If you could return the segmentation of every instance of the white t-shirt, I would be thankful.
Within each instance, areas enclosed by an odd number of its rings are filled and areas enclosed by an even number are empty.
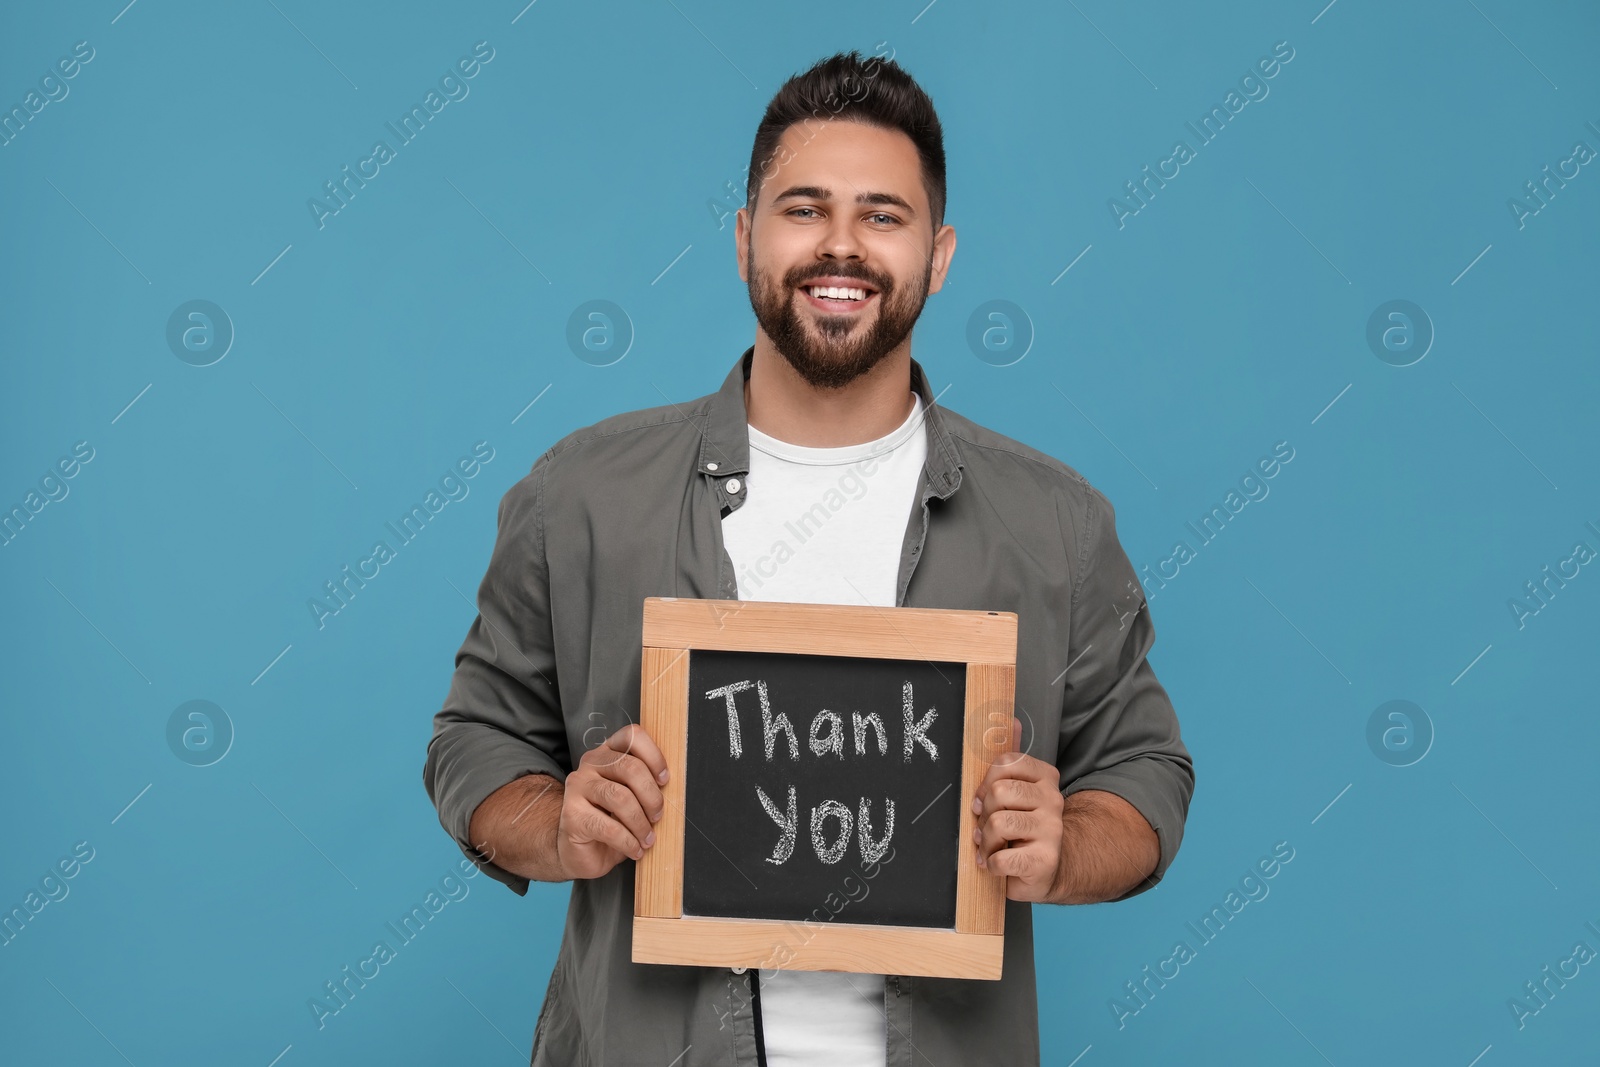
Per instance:
[[[901,550],[927,451],[922,401],[913,393],[914,409],[901,426],[879,440],[844,447],[816,448],[783,443],[749,426],[750,458],[745,503],[722,520],[723,535],[742,600],[895,606]],[[884,1067],[886,1051],[883,975],[777,970],[759,976],[763,1032],[768,1067],[815,1065],[838,1067]]]

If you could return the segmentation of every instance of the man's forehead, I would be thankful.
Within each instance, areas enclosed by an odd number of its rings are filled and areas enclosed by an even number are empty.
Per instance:
[[[915,145],[903,132],[851,121],[833,120],[797,124],[788,128],[780,140],[780,148],[789,150],[763,183],[775,192],[773,203],[798,196],[815,199],[893,206],[918,214],[914,205],[926,202],[920,179],[921,163]]]

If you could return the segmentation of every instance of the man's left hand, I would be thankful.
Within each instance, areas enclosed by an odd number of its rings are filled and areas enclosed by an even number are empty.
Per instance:
[[[1019,752],[1022,726],[1013,716],[1012,750],[997,757],[977,791],[973,806],[977,821],[973,836],[978,848],[978,865],[1006,877],[1006,897],[1016,901],[1044,902],[1051,896],[1058,874],[1061,856],[1064,799],[1059,787],[1059,772],[1055,765]]]

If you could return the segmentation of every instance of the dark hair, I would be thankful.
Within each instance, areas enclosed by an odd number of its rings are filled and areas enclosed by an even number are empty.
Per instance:
[[[946,195],[946,174],[941,125],[930,97],[894,59],[874,56],[864,61],[859,51],[834,54],[785,82],[769,103],[755,137],[747,183],[747,207],[754,208],[764,176],[770,178],[783,132],[797,123],[840,119],[902,132],[912,140],[919,155],[923,181],[935,229],[943,223]]]

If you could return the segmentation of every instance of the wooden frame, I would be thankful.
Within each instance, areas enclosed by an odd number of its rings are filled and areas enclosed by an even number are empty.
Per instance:
[[[1011,746],[1018,620],[1015,613],[651,597],[644,601],[640,723],[659,746],[672,772],[655,843],[637,864],[632,959],[644,963],[846,971],[998,980],[1003,966],[1004,878],[977,866],[971,800],[995,757]],[[807,924],[804,944],[793,944],[796,923],[785,920],[684,917],[683,894],[689,659],[691,650],[751,651],[966,663],[955,926],[949,929],[836,922]]]

